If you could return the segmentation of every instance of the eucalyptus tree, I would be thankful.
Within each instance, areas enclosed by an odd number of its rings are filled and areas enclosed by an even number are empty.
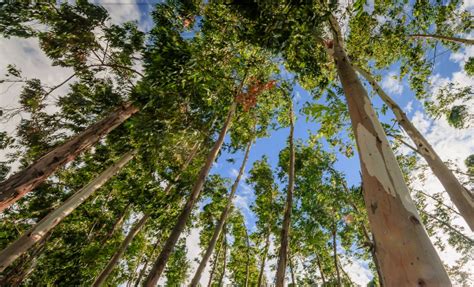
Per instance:
[[[365,200],[372,229],[376,242],[377,259],[381,268],[384,283],[397,285],[406,282],[450,285],[448,276],[422,224],[390,145],[368,97],[367,92],[361,83],[346,54],[344,38],[337,19],[333,14],[336,7],[331,4],[316,4],[294,5],[290,3],[278,3],[264,1],[247,5],[238,6],[238,15],[242,22],[243,34],[250,41],[260,43],[275,51],[282,51],[283,57],[288,56],[286,60],[291,61],[296,71],[300,70],[307,76],[311,73],[327,83],[331,76],[337,74],[344,92],[360,157],[360,162],[363,179]],[[400,270],[399,263],[411,271],[400,275],[396,270]],[[320,72],[326,69],[331,73],[325,78]],[[297,55],[297,51],[305,48],[307,52]],[[325,66],[317,63],[328,63]],[[392,232],[385,232],[388,228]],[[398,239],[392,240],[395,235]],[[312,65],[309,69],[306,65]],[[303,62],[306,64],[296,65]]]
[[[105,25],[109,15],[103,7],[91,4],[86,1],[79,1],[74,5],[65,3],[57,7],[52,3],[39,3],[32,5],[25,3],[20,5],[10,4],[2,5],[0,12],[2,16],[1,32],[4,36],[37,37],[42,49],[55,65],[72,68],[75,72],[63,82],[47,90],[41,87],[38,80],[26,80],[28,85],[34,84],[36,88],[24,96],[34,101],[46,97],[55,90],[75,77],[88,79],[93,78],[94,74],[110,68],[122,79],[119,83],[126,79],[130,80],[135,74],[142,74],[133,69],[134,62],[133,55],[142,49],[143,33],[139,31],[135,25],[129,23],[122,26],[112,25]],[[97,121],[90,126],[64,142],[50,148],[46,154],[43,150],[35,160],[0,184],[0,207],[2,211],[39,185],[58,169],[74,159],[82,152],[88,149],[96,143],[103,137],[139,110],[130,102],[123,101],[116,104],[117,108],[99,117]],[[103,36],[99,37],[94,34],[94,29],[99,29]],[[103,41],[107,42],[107,48],[100,45]],[[30,24],[34,22],[43,26],[43,28]],[[19,72],[14,74],[15,78],[20,76]]]

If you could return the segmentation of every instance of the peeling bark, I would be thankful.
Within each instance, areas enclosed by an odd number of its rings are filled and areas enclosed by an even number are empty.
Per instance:
[[[20,199],[27,193],[31,191],[44,181],[58,169],[74,159],[82,152],[88,149],[95,144],[104,136],[118,126],[135,113],[138,112],[138,108],[134,107],[131,103],[126,103],[100,121],[92,125],[85,130],[49,152],[24,169],[16,173],[0,184],[0,212],[7,208]]]
[[[218,222],[215,227],[214,232],[205,253],[202,258],[196,270],[193,278],[191,281],[190,286],[197,286],[199,283],[202,274],[213,252],[218,239],[232,207],[232,201],[234,197],[238,187],[241,178],[244,172],[245,168],[249,155],[250,149],[252,145],[253,141],[248,143],[241,166],[240,167],[238,175],[235,180],[231,188],[231,190],[227,198],[227,203],[224,209],[221,214]]]
[[[330,22],[334,30],[334,47],[328,51],[334,58],[339,76],[345,95],[360,157],[360,161],[364,187],[364,197],[372,230],[375,237],[376,254],[383,276],[381,280],[387,286],[451,286],[447,273],[422,224],[415,206],[411,198],[400,169],[381,125],[370,102],[366,91],[359,80],[343,48],[340,30],[335,19],[330,16]]]
[[[15,260],[39,241],[50,231],[81,204],[98,189],[101,187],[135,156],[133,151],[132,151],[123,155],[119,160],[104,171],[80,190],[71,196],[62,204],[56,209],[47,215],[25,234],[5,248],[0,254],[0,272],[10,265]]]
[[[371,85],[385,103],[393,112],[398,122],[416,145],[416,150],[426,161],[435,175],[439,180],[448,194],[450,198],[457,208],[469,226],[472,231],[474,231],[474,195],[459,182],[451,170],[447,167],[433,148],[420,132],[411,122],[407,116],[397,103],[381,88],[377,82],[368,72],[357,66],[353,65],[354,69],[362,75]]]
[[[190,195],[182,211],[181,212],[175,225],[161,252],[145,282],[144,286],[151,287],[155,287],[160,277],[163,272],[170,255],[180,236],[186,225],[186,223],[199,196],[211,167],[217,156],[222,146],[226,134],[229,128],[236,109],[237,103],[234,101],[230,108],[225,121],[218,138],[208,156],[204,165],[201,169]]]

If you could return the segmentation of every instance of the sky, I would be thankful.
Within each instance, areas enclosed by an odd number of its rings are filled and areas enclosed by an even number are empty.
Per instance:
[[[421,104],[414,96],[405,80],[399,81],[393,77],[397,74],[396,65],[382,74],[381,85],[385,90],[407,113],[414,124],[434,147],[443,160],[450,160],[465,169],[464,159],[474,152],[474,128],[457,130],[449,126],[444,118],[433,120],[423,112]],[[42,53],[35,39],[0,39],[0,75],[5,74],[7,64],[14,63],[21,69],[26,77],[35,77],[52,86],[61,82],[72,74],[71,70],[52,66],[50,60]],[[454,53],[448,52],[439,52],[431,79],[433,95],[444,83],[455,82],[467,86],[474,82],[463,70],[464,63],[470,56],[474,56],[474,47],[470,46]],[[117,24],[132,20],[137,21],[144,32],[149,30],[152,24],[149,14],[155,2],[113,0],[115,1],[100,1],[110,13],[111,21]],[[258,139],[251,150],[246,170],[247,172],[254,161],[259,159],[266,154],[272,167],[277,168],[279,150],[285,146],[289,131],[287,127],[272,132],[270,137]],[[295,127],[295,138],[304,140],[308,139],[308,131],[313,131],[318,127],[310,121],[306,121],[305,116],[298,112],[304,102],[311,99],[311,95],[297,84],[294,90],[294,102],[297,113],[297,121]],[[254,198],[251,187],[245,184],[246,172],[238,188],[234,203],[244,214],[247,227],[253,231],[255,219],[249,208]],[[214,165],[211,172],[233,179],[235,178],[243,156],[242,152],[231,155],[224,153]],[[336,168],[346,174],[349,184],[355,185],[360,183],[359,162],[357,155],[349,159],[339,154]],[[372,277],[367,269],[367,262],[350,263],[344,262],[344,268],[356,283],[365,285]],[[20,85],[10,86],[0,85],[0,107],[16,107]],[[197,265],[194,259],[199,256],[199,229],[192,229],[187,236],[188,256],[194,269]],[[415,183],[415,186],[430,194],[443,190],[442,186],[432,174],[425,183]],[[455,250],[449,248],[439,252],[440,256],[447,265],[453,265],[460,256]],[[10,123],[0,123],[0,130],[7,130],[11,135],[18,117]],[[271,279],[274,275],[269,266],[275,263],[270,261],[266,267],[267,276]],[[67,92],[67,86],[63,86],[55,92],[55,96]],[[389,113],[385,116],[381,116],[381,121],[388,122],[394,117]],[[464,4],[466,8],[474,9],[474,1],[470,0]],[[380,107],[381,101],[374,96],[373,101],[374,107]],[[200,282],[207,282],[208,275],[206,271]],[[235,163],[228,163],[227,158],[235,158]],[[371,10],[370,0],[364,9]],[[468,229],[466,224],[460,220],[458,223]],[[468,236],[473,237],[474,233],[465,231]],[[296,268],[303,272],[301,266]],[[449,203],[447,196],[445,202]],[[0,154],[0,158],[5,154]]]

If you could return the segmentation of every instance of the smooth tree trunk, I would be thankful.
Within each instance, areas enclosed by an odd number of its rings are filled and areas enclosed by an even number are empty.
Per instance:
[[[112,227],[104,238],[101,242],[102,245],[106,243],[113,235],[117,229],[121,226],[124,221],[124,220],[131,205],[131,203],[128,203],[127,205],[121,213],[114,223]]]
[[[223,144],[225,136],[229,128],[238,103],[234,101],[231,106],[228,112],[227,117],[217,139],[208,156],[204,165],[201,169],[197,179],[193,187],[190,195],[183,209],[178,217],[177,221],[170,234],[160,254],[155,262],[153,267],[145,282],[145,286],[152,287],[156,286],[160,277],[163,272],[170,255],[174,248],[183,230],[185,229],[187,221],[192,211],[194,206],[198,199],[204,184],[212,165],[216,158]]]
[[[297,286],[296,283],[296,279],[295,275],[293,262],[291,257],[290,255],[288,261],[289,263],[290,271],[292,282],[292,286]]]
[[[249,156],[250,149],[252,145],[253,141],[250,141],[247,146],[242,163],[240,167],[239,172],[231,188],[231,190],[227,197],[227,203],[225,207],[220,216],[219,220],[215,226],[213,234],[206,250],[200,262],[193,278],[191,281],[190,286],[194,287],[198,285],[202,274],[214,250],[216,244],[232,207],[234,197],[245,169],[246,164]]]
[[[267,233],[265,241],[264,251],[261,263],[259,272],[258,279],[257,287],[261,287],[262,286],[264,270],[266,262],[266,260],[270,244],[270,232]]]
[[[109,167],[93,180],[80,190],[71,196],[62,204],[56,209],[48,214],[26,233],[10,245],[0,252],[0,272],[10,265],[12,262],[38,242],[50,231],[81,204],[98,189],[101,187],[134,157],[134,152],[132,151],[123,155],[119,160]]]
[[[468,189],[463,186],[448,167],[442,160],[433,148],[409,119],[405,113],[400,107],[380,86],[370,73],[359,67],[353,65],[354,69],[362,75],[371,85],[385,103],[393,112],[397,121],[407,133],[416,146],[416,150],[426,161],[435,175],[439,180],[448,194],[451,200],[455,205],[469,226],[472,231],[474,231],[474,195]]]
[[[208,287],[211,287],[213,278],[214,278],[215,270],[216,272],[217,265],[221,250],[222,250],[224,241],[221,235],[221,244],[218,249],[215,255],[213,263],[213,266],[209,276]]]
[[[160,240],[157,240],[153,247],[153,248],[150,255],[146,257],[145,263],[144,264],[135,283],[134,287],[138,287],[140,284],[142,278],[145,273],[147,268],[150,261],[150,258],[154,256],[155,251],[157,248],[160,242]]]
[[[321,278],[323,282],[322,286],[326,286],[326,281],[325,277],[321,263],[319,256],[316,254],[315,253],[316,260],[318,267],[318,268],[320,272]]]
[[[421,221],[395,157],[366,92],[342,47],[342,35],[335,19],[330,17],[335,36],[334,40],[327,45],[328,53],[333,56],[336,63],[337,72],[345,94],[359,154],[364,188],[364,198],[375,241],[376,251],[383,276],[382,280],[385,286],[451,286],[449,278],[438,255],[431,242]]]
[[[127,235],[124,241],[123,241],[118,249],[109,261],[106,266],[102,271],[96,278],[92,286],[97,287],[103,285],[108,277],[112,272],[114,268],[120,259],[127,249],[129,245],[135,237],[141,230],[148,220],[150,215],[146,214],[134,225]]]
[[[294,144],[293,140],[294,134],[293,104],[294,103],[290,102],[290,124],[289,147],[290,154],[288,174],[288,182],[287,195],[285,207],[281,233],[280,238],[280,242],[279,256],[277,264],[276,279],[276,287],[283,287],[285,282],[285,276],[288,256],[289,234],[291,223],[291,217],[293,201],[294,181],[294,169],[295,157]]]
[[[338,284],[338,286],[342,286],[342,283],[339,269],[338,262],[337,252],[337,248],[336,231],[337,233],[336,227],[336,223],[334,220],[333,224],[332,237],[333,252],[333,256],[334,264],[336,272],[336,277]],[[333,216],[335,216],[334,213]]]
[[[227,238],[226,234],[227,234],[225,226],[224,225],[223,242],[224,247],[223,262],[223,266],[218,283],[218,287],[224,286],[223,285],[223,283],[226,271],[227,263]]]
[[[135,237],[141,230],[143,228],[150,217],[150,214],[145,214],[132,228],[129,232],[117,251],[111,258],[106,266],[94,281],[93,286],[95,287],[103,285],[108,277],[112,272],[115,267]],[[175,177],[171,183],[170,181],[163,191],[165,195],[168,195],[175,183],[180,179],[181,175],[187,168],[194,158],[199,148],[200,144],[195,144],[190,154],[181,168],[179,172]]]
[[[20,199],[26,194],[43,182],[58,169],[74,159],[82,152],[88,149],[98,142],[100,139],[122,123],[139,110],[130,103],[125,103],[103,119],[92,125],[82,132],[78,134],[52,150],[27,167],[13,175],[0,184],[0,212],[7,208]]]
[[[445,41],[470,45],[474,45],[474,39],[468,39],[456,37],[447,36],[432,34],[412,34],[414,35],[409,35],[409,37],[414,38],[428,38]]]
[[[247,251],[247,255],[246,270],[245,285],[243,286],[247,287],[249,286],[250,268],[250,240],[248,232],[246,227],[244,226],[245,233],[246,237]]]

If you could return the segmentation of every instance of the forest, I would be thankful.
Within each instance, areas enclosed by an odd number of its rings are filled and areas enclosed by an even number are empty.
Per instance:
[[[0,1],[0,286],[279,286],[474,286],[474,2],[467,0],[248,0],[136,0],[72,1]]]

